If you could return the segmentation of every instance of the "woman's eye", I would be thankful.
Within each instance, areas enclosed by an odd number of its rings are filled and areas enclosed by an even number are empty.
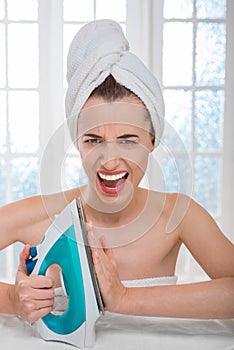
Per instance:
[[[102,140],[98,139],[88,139],[83,141],[85,142],[83,143],[94,144],[98,144],[102,142]]]
[[[136,141],[128,139],[123,139],[118,141],[120,142],[118,143],[125,145],[135,145],[138,143]]]

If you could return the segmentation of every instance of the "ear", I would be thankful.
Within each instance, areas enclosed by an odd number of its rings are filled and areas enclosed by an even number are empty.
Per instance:
[[[151,153],[153,151],[156,146],[157,142],[155,135],[152,135],[151,133],[151,139],[152,147],[150,149]]]

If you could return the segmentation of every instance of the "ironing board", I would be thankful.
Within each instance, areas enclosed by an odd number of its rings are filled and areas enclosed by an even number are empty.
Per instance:
[[[185,349],[196,350],[234,350],[234,319],[228,320],[206,320],[166,318],[159,318],[128,316],[110,313],[107,313],[103,316],[101,316],[96,325],[96,343],[92,350],[117,350],[121,349],[130,350],[153,350],[157,349],[164,350],[181,350]],[[73,350],[77,348],[70,345],[62,343],[47,341],[40,338],[31,327],[16,317],[7,315],[0,314],[0,340],[1,348],[5,350],[19,350],[27,348],[31,348],[34,350]]]

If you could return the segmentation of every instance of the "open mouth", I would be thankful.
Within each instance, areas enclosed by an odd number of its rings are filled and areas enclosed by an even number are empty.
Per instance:
[[[97,174],[98,180],[101,188],[103,192],[110,194],[115,194],[120,192],[123,188],[125,184],[126,180],[128,176],[128,172],[124,171],[120,172],[110,173],[98,172]]]

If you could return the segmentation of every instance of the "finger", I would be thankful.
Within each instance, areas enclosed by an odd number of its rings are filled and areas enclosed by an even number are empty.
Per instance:
[[[102,278],[104,275],[104,268],[103,264],[102,259],[100,259],[99,251],[97,249],[93,249],[92,252],[92,257],[96,274],[97,274],[98,281],[100,282]]]
[[[87,231],[89,244],[91,248],[99,248],[101,247],[101,243],[100,242],[97,238],[94,233],[93,228],[91,221],[89,222],[88,222],[86,226],[87,226]]]
[[[114,258],[113,250],[107,246],[106,239],[107,238],[103,235],[99,237],[99,240],[105,253],[108,257],[110,259],[114,261],[115,261],[115,256]]]
[[[35,303],[35,310],[39,310],[47,308],[53,308],[54,303],[54,299],[47,299],[45,300],[37,300]]]
[[[107,246],[106,239],[104,235],[103,235],[99,237],[99,240],[101,244],[102,248],[106,248]]]
[[[47,289],[52,288],[54,283],[53,282],[52,278],[47,276],[41,275],[30,276],[30,285],[32,288],[39,289],[43,289],[43,288]]]
[[[54,298],[54,289],[52,288],[48,289],[31,289],[30,292],[31,297],[35,300],[53,300]]]
[[[53,305],[51,306],[45,307],[40,309],[35,312],[35,315],[36,313],[38,318],[42,318],[43,317],[49,313],[51,313],[53,310]]]
[[[96,273],[99,279],[100,277],[101,279],[101,275],[104,276],[105,272],[105,267],[107,263],[105,260],[107,258],[103,249],[101,243],[98,238],[94,235],[93,229],[91,221],[90,220],[87,224],[87,228],[88,238],[92,254],[92,257],[95,268]]]
[[[24,318],[26,321],[31,322],[31,323],[36,321],[41,318],[42,318],[53,311],[53,306],[47,306],[49,307],[45,307],[31,312],[30,314],[31,315],[26,318]]]
[[[114,254],[112,249],[110,248],[104,248],[104,251],[109,260],[115,265],[116,265],[116,262]]]

